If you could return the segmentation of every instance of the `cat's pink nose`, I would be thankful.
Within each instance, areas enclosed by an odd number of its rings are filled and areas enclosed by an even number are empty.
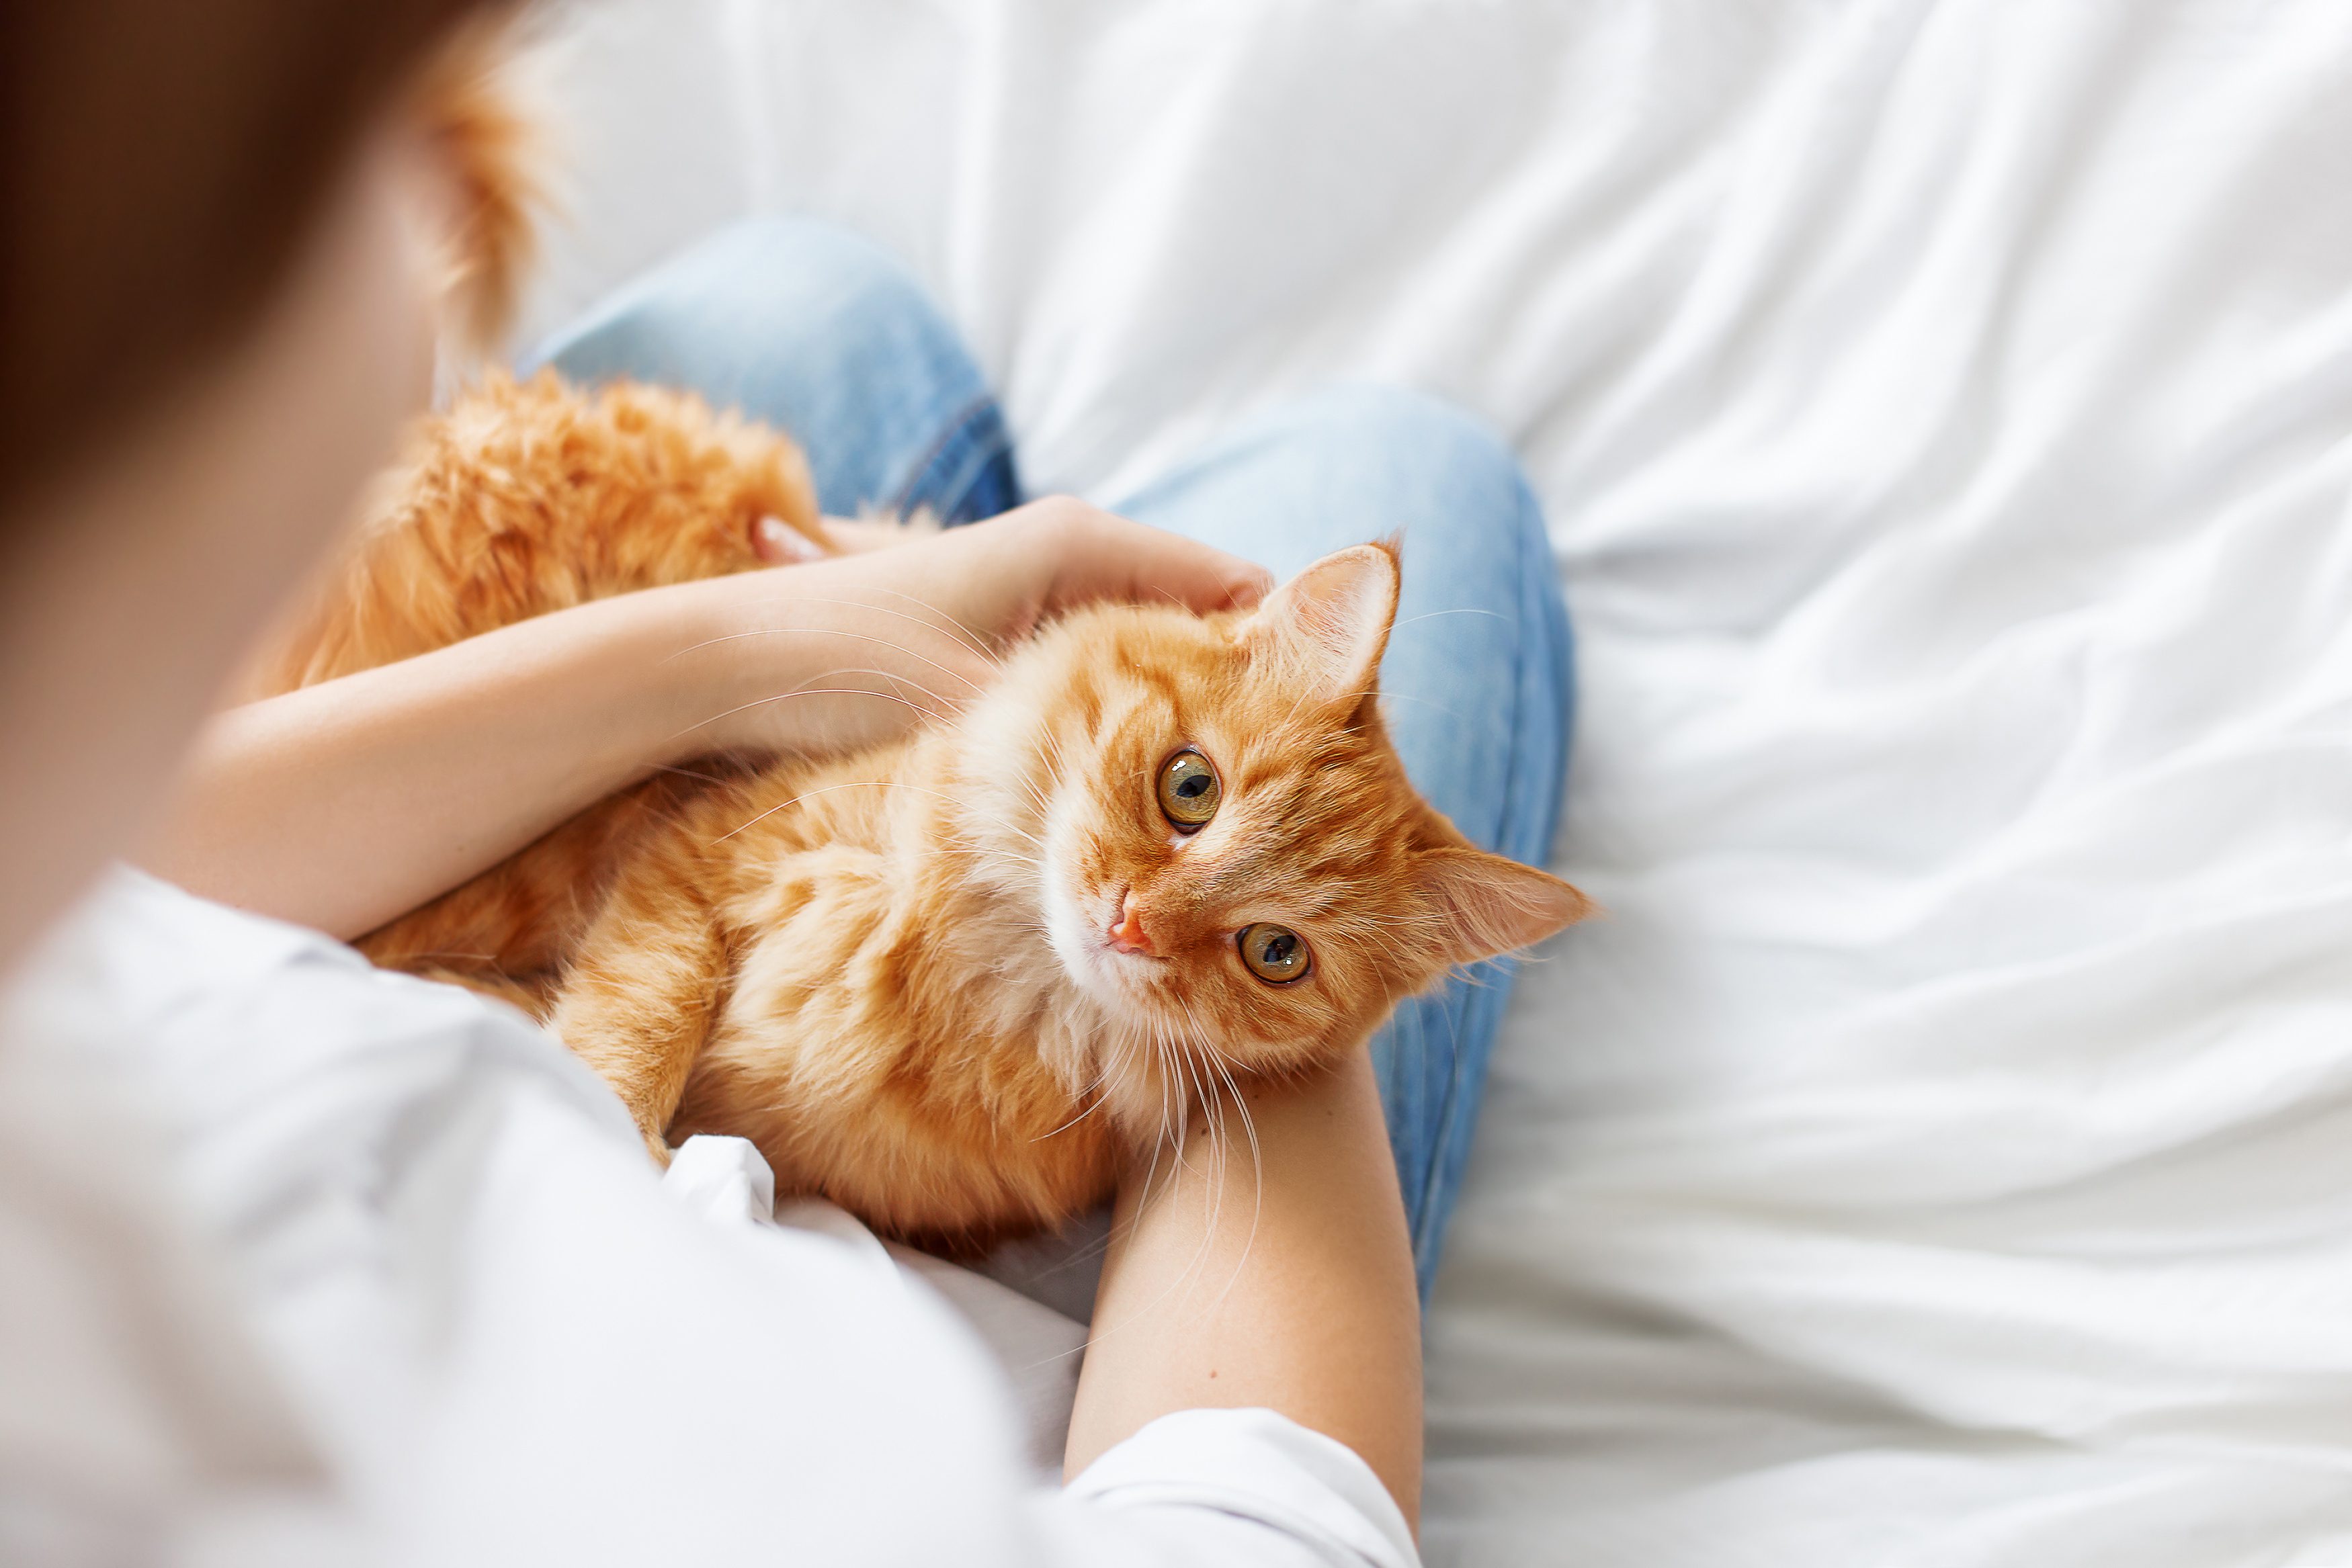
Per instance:
[[[1118,950],[1140,956],[1158,956],[1144,928],[1134,893],[1130,890],[1125,894],[1120,910],[1120,918],[1110,927],[1108,935],[1112,946]]]

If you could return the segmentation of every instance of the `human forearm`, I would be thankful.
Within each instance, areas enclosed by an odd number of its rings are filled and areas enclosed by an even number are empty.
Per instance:
[[[735,576],[626,594],[528,620],[411,659],[240,706],[215,718],[192,758],[163,830],[143,858],[153,870],[203,894],[353,937],[471,877],[586,806],[658,768],[720,750],[791,751],[863,744],[963,699],[985,675],[988,663],[965,636],[903,603],[868,557]]]
[[[1066,1453],[1072,1476],[1108,1448],[1161,1415],[1193,1407],[1267,1406],[1349,1446],[1378,1473],[1409,1519],[1417,1518],[1422,1458],[1421,1370],[1418,1308],[1407,1232],[1368,1056],[1361,1052],[1314,1081],[1245,1091],[1260,1153],[1254,1166],[1243,1120],[1232,1108],[1198,1123],[1175,1169],[1164,1154],[1145,1197],[1140,1174],[1122,1192]]]
[[[683,714],[675,661],[702,608],[671,597],[629,596],[540,618],[413,659],[236,708],[215,718],[191,759],[164,830],[143,858],[152,868],[197,893],[352,937],[446,890],[685,748],[673,736],[704,714]]]
[[[152,868],[205,894],[352,937],[469,878],[576,811],[653,768],[718,750],[789,753],[866,745],[967,700],[992,674],[992,645],[1072,602],[1166,592],[1204,610],[1254,599],[1264,575],[1247,564],[1069,501],[1052,501],[895,549],[851,526],[849,557],[635,592],[541,616],[422,656],[240,707],[215,719],[191,761],[169,819],[143,858]]]

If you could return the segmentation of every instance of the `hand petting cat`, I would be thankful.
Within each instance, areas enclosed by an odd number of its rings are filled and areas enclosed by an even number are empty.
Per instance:
[[[680,710],[702,704],[709,717],[696,727],[697,747],[812,753],[851,748],[892,737],[914,723],[958,709],[994,676],[993,654],[1050,616],[1093,602],[1174,603],[1201,612],[1251,607],[1273,586],[1264,568],[1178,535],[1123,518],[1071,497],[1044,498],[987,521],[944,531],[918,530],[887,521],[825,519],[824,529],[846,555],[817,558],[799,535],[782,528],[754,534],[761,555],[784,568],[703,582],[696,614],[716,618],[719,654],[681,670]]]
[[[1174,598],[1198,610],[1249,607],[1271,588],[1274,579],[1265,569],[1177,534],[1129,520],[1076,497],[1059,496],[1044,498],[960,532],[965,541],[986,537],[992,549],[1020,548],[1037,587],[1045,609],[1057,611],[1097,601],[1153,601]],[[825,517],[822,525],[833,542],[850,554],[919,542],[936,538],[936,533],[887,519]],[[818,558],[764,532],[756,538],[761,555],[774,564],[796,564]]]

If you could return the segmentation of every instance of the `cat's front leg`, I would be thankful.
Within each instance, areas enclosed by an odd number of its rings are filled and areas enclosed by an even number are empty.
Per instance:
[[[636,1124],[657,1164],[667,1165],[669,1152],[666,1134],[692,1067],[724,1002],[727,956],[714,911],[689,881],[693,867],[656,852],[626,868],[588,931],[577,957],[562,980],[549,1023],[561,1039],[614,1088]]]

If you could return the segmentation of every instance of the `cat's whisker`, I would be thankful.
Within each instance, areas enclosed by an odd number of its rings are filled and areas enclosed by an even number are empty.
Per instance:
[[[979,858],[1012,860],[1035,867],[1042,871],[1045,863],[1042,859],[996,848],[942,846],[933,852]],[[1041,922],[1036,928],[1042,930],[1046,929]]]
[[[704,783],[717,785],[724,782],[723,776],[677,765],[658,764],[651,770],[656,773],[693,779]]]
[[[716,843],[734,836],[762,820],[803,800],[838,789],[869,787],[901,789],[932,796],[970,810],[970,802],[940,790],[898,779],[846,781],[806,791],[772,807],[710,841]],[[1013,824],[987,817],[992,823],[1033,843],[1038,842],[1035,837]]]
[[[972,651],[992,663],[1001,666],[1003,662],[1003,656],[992,649],[989,641],[967,623],[922,600],[896,590],[877,589],[877,592],[918,605],[947,623],[947,627],[934,627],[945,634],[948,626],[961,633],[961,639]]]
[[[1181,1038],[1168,1037],[1162,1040],[1163,1056],[1179,1075],[1176,1087],[1180,1101],[1185,1109],[1185,1122],[1180,1128],[1180,1137],[1189,1145],[1190,1114],[1200,1092],[1191,1053]],[[1208,1118],[1206,1127],[1213,1155],[1214,1131],[1213,1118]],[[1155,1032],[1160,1028],[1155,1019]]]
[[[1162,1085],[1163,1107],[1172,1101],[1177,1108],[1171,1146],[1173,1158],[1171,1178],[1171,1187],[1184,1170],[1192,1168],[1186,1151],[1190,1132],[1189,1102],[1156,1019],[1150,1024]],[[1190,1281],[1213,1239],[1213,1228],[1204,1230],[1200,1243],[1167,1289],[1171,1292]]]
[[[900,692],[910,689],[929,698],[934,706],[927,716],[935,717],[941,716],[956,708],[957,702],[902,672],[872,666],[837,666],[814,673],[807,679],[811,681],[856,674],[869,674],[890,683],[894,690]],[[804,682],[793,691],[804,689],[808,683]],[[868,690],[872,688],[853,688],[856,690]]]
[[[948,628],[908,612],[860,601],[806,596],[772,596],[756,601],[764,606],[819,604],[855,609],[903,620],[945,637],[992,664],[1001,666],[1003,660],[971,636],[969,629],[949,618],[954,629],[965,634],[959,638]],[[665,663],[701,649],[732,641],[805,632],[828,635],[863,635],[835,629],[820,627],[770,627],[721,634],[697,642],[663,657]],[[924,601],[893,591],[882,591],[918,605]]]
[[[861,696],[898,703],[928,720],[939,716],[939,708],[927,708],[898,694],[867,687],[814,687],[803,685],[793,690],[748,701],[697,722],[673,733],[667,739],[674,741],[739,714],[751,709],[803,697],[832,695]],[[822,672],[812,679],[862,674],[872,674],[895,682],[902,678],[878,669],[846,667]],[[937,703],[941,699],[916,685]]]
[[[1188,1043],[1184,1051],[1187,1070],[1201,1100],[1209,1134],[1212,1186],[1212,1229],[1222,1214],[1228,1164],[1227,1136],[1218,1108],[1218,1088],[1211,1078],[1200,1047]]]
[[[1032,1143],[1042,1142],[1058,1135],[1083,1122],[1102,1106],[1104,1101],[1097,1095],[1089,1102],[1083,1110],[1050,1132],[1027,1140]]]
[[[1229,1185],[1231,1162],[1231,1135],[1219,1111],[1219,1089],[1212,1079],[1205,1061],[1196,1053],[1188,1052],[1191,1071],[1202,1092],[1210,1136],[1212,1197],[1210,1229],[1213,1235],[1223,1214],[1223,1203]]]
[[[1252,1156],[1254,1208],[1250,1229],[1233,1271],[1212,1308],[1223,1301],[1238,1281],[1251,1256],[1263,1214],[1263,1187],[1264,1173],[1261,1146],[1244,1094],[1234,1076],[1232,1064],[1213,1044],[1204,1041],[1210,1065],[1221,1075],[1246,1134]]]
[[[1449,716],[1459,717],[1459,711],[1434,700],[1410,694],[1395,692],[1384,692],[1381,694],[1382,702],[1414,702]]]
[[[1022,786],[1041,815],[1050,814],[1055,793],[1060,789],[1062,781],[1049,765],[1045,768],[1044,780],[1025,775],[1021,778]]]
[[[1096,1072],[1092,1081],[1076,1097],[1087,1102],[1079,1113],[1051,1132],[1028,1141],[1038,1142],[1058,1135],[1081,1123],[1105,1104],[1108,1097],[1102,1092],[1108,1082],[1109,1064],[1097,1058]],[[1088,1040],[1089,1046],[1101,1034],[1102,1025],[1098,1024]]]
[[[1507,621],[1511,619],[1493,611],[1474,607],[1459,607],[1425,612],[1396,620],[1391,629],[1444,616],[1458,615],[1475,615],[1500,621]]]
[[[919,660],[950,677],[962,682],[974,692],[983,689],[983,684],[944,664],[900,642],[871,633],[839,629],[783,627],[726,634],[703,645],[729,641],[794,635],[819,635],[872,643]]]
[[[1207,1103],[1196,1060],[1180,1039],[1163,1045],[1164,1054],[1171,1057],[1183,1076],[1176,1085],[1185,1114],[1179,1126],[1179,1160],[1188,1166],[1181,1151],[1189,1141],[1189,1116],[1193,1092],[1202,1093],[1208,1148],[1202,1175],[1209,1184],[1209,1216],[1196,1250],[1178,1277],[1189,1281],[1197,1270],[1204,1267],[1215,1243],[1217,1223],[1222,1214],[1223,1162],[1220,1152],[1219,1127],[1213,1103]],[[1153,1027],[1157,1038],[1159,1027],[1155,1019]]]
[[[1181,994],[1175,998],[1198,1038],[1203,1074],[1213,1072],[1221,1080],[1246,1132],[1253,1160],[1254,1210],[1250,1232],[1234,1269],[1218,1300],[1230,1291],[1252,1250],[1263,1211],[1263,1166],[1261,1148],[1246,1101],[1225,1057],[1204,1029]],[[1225,1157],[1230,1158],[1230,1133],[1228,1129]]]
[[[1113,1338],[1143,1321],[1187,1282],[1189,1265],[1150,1300],[1132,1310],[1118,1322],[1105,1322],[1099,1317],[1090,1325],[1086,1343],[1068,1354],[1083,1354],[1087,1349]],[[1165,1142],[1164,1136],[1153,1145],[1153,1160],[1147,1171],[1135,1208],[1124,1222],[1115,1219],[1104,1244],[1106,1249],[1124,1231],[1130,1234],[1148,1210],[1151,1197],[1152,1184]]]
[[[1042,733],[1045,749],[1042,756],[1056,790],[1065,789],[1068,787],[1066,778],[1063,770],[1067,759],[1062,747],[1061,737],[1050,728]]]
[[[1026,795],[1041,819],[1051,814],[1051,802],[1047,796],[1027,774],[1015,775],[1014,781]]]
[[[1186,1145],[1189,1131],[1189,1108],[1182,1092],[1182,1085],[1174,1073],[1175,1063],[1171,1060],[1166,1039],[1155,1019],[1149,1023],[1153,1051],[1162,1086],[1162,1104],[1172,1124],[1170,1133],[1174,1167],[1178,1172],[1187,1167]]]
[[[805,800],[844,789],[866,788],[896,788],[908,787],[896,780],[866,780],[845,781],[804,791],[764,810],[709,842],[712,844],[725,841],[761,821]]]
[[[1151,1163],[1147,1170],[1142,1186],[1141,1201],[1146,1204],[1150,1201],[1162,1151],[1167,1147],[1168,1131],[1167,1089],[1164,1075],[1155,1071],[1152,1074],[1154,1085],[1159,1091],[1159,1118],[1158,1134],[1154,1143]]]
[[[898,780],[898,787],[916,790],[947,801],[959,808],[961,814],[1013,835],[1042,850],[1045,847],[1037,835],[999,814],[977,810],[969,798],[957,796],[938,789]],[[967,835],[966,843],[977,843]]]

